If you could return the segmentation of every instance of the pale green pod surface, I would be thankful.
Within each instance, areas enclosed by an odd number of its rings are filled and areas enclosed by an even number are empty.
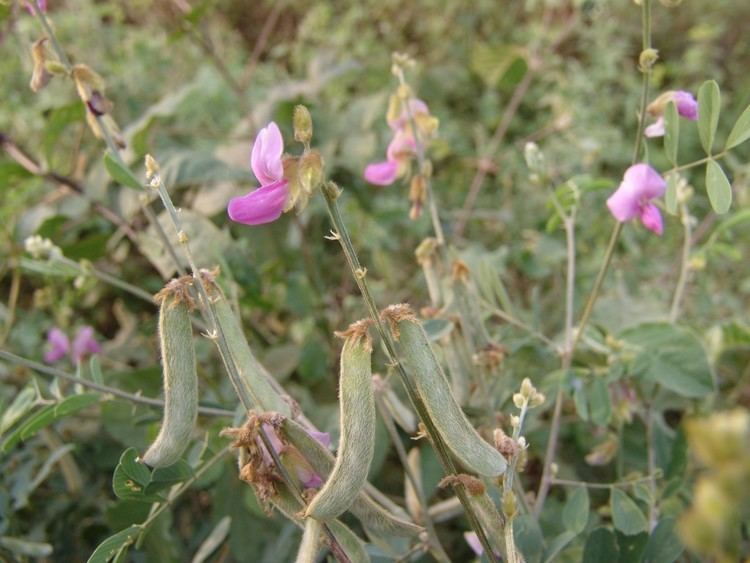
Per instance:
[[[341,356],[339,389],[341,438],[335,464],[325,484],[312,500],[306,511],[306,515],[325,521],[335,518],[350,508],[365,484],[374,453],[376,419],[371,366],[372,346],[366,332],[359,332],[347,337],[344,343]]]
[[[320,522],[312,518],[305,520],[305,525],[303,534],[296,558],[296,563],[314,563],[319,549],[320,539],[322,528]]]
[[[498,553],[505,553],[504,528],[504,520],[492,499],[486,492],[476,495],[469,495],[470,502],[474,508],[480,522],[494,550]]]
[[[211,289],[219,293],[219,297],[214,303],[217,321],[224,335],[231,354],[237,366],[240,375],[255,403],[261,410],[277,412],[286,416],[291,416],[291,407],[272,386],[270,382],[271,376],[255,357],[251,350],[238,320],[225,297],[220,292],[219,288],[215,286]]]
[[[454,456],[467,468],[483,476],[492,477],[500,475],[506,470],[507,464],[502,455],[491,445],[482,439],[463,412],[451,392],[450,386],[430,345],[426,334],[416,319],[408,315],[395,319],[398,329],[397,352],[407,372],[414,378],[418,393],[425,405],[434,424],[443,440]]]
[[[187,302],[175,295],[167,295],[161,302],[159,318],[159,332],[162,360],[165,404],[161,429],[156,439],[141,459],[151,467],[164,467],[177,462],[189,444],[191,435],[196,423],[198,408],[198,385],[193,335]]]
[[[408,521],[405,514],[394,515],[372,499],[366,492],[372,485],[366,484],[349,509],[371,533],[386,538],[393,536],[415,536],[422,532],[423,528]],[[286,436],[303,454],[310,463],[317,474],[324,478],[329,475],[334,465],[334,459],[328,450],[315,439],[301,426],[296,422],[286,418],[283,423],[283,428]]]

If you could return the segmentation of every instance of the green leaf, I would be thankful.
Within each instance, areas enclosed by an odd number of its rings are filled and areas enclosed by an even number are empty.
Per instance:
[[[230,516],[224,516],[217,524],[195,553],[191,563],[202,563],[207,560],[210,556],[224,541],[229,533],[232,520]]]
[[[449,335],[453,329],[453,323],[446,319],[432,318],[434,319],[429,319],[422,323],[422,326],[430,341],[436,342]]]
[[[40,430],[58,420],[71,415],[99,401],[101,395],[94,393],[86,393],[71,396],[66,398],[58,403],[44,407],[30,417],[13,432],[7,436],[0,447],[0,453],[5,453],[15,446],[19,442],[28,439]]]
[[[684,328],[666,323],[644,323],[620,333],[619,337],[629,343],[640,347],[641,351],[636,358],[634,368],[645,378],[656,382],[668,389],[682,396],[692,398],[702,398],[714,390],[713,373],[702,344],[691,332]]]
[[[666,106],[664,115],[665,121],[665,133],[664,142],[665,152],[668,159],[673,165],[677,166],[677,156],[679,144],[679,116],[674,102],[670,101]]]
[[[73,278],[80,274],[80,270],[73,266],[53,259],[49,260],[38,260],[25,257],[20,257],[19,264],[22,269],[39,274],[56,277]]]
[[[676,173],[671,173],[666,176],[667,187],[665,197],[666,211],[672,215],[677,215],[677,189],[680,179],[679,175]]]
[[[135,448],[129,448],[122,453],[118,464],[114,471],[112,485],[114,493],[118,498],[148,502],[154,502],[162,499],[158,496],[147,492],[147,488],[151,482],[152,476],[147,466],[137,461],[138,455]]]
[[[151,494],[191,478],[194,474],[190,465],[185,460],[181,460],[170,466],[155,469],[150,477],[151,481],[147,485],[145,491],[147,494]]]
[[[114,156],[108,151],[104,154],[104,164],[107,171],[114,181],[124,186],[139,190],[143,189],[143,184],[137,179],[133,173],[119,158]]]
[[[714,140],[719,118],[720,110],[720,92],[718,84],[714,80],[710,80],[703,83],[699,90],[698,95],[699,114],[698,123],[699,134],[702,146],[708,155],[710,155]]]
[[[587,489],[584,485],[575,489],[569,497],[563,509],[562,517],[564,526],[569,530],[578,534],[584,531],[587,525],[589,517],[589,497]]]
[[[45,558],[49,556],[53,553],[53,547],[50,543],[32,541],[21,538],[6,536],[0,537],[0,547],[4,548],[17,555],[38,558]]]
[[[611,493],[611,506],[613,523],[618,530],[627,535],[634,535],[642,532],[648,530],[648,523],[646,517],[638,506],[625,492],[618,488],[612,488]]]
[[[730,133],[726,143],[725,150],[730,149],[744,142],[750,138],[750,105],[743,112],[735,124]]]
[[[590,417],[589,414],[588,403],[585,389],[582,387],[575,389],[573,395],[574,402],[578,416],[582,419],[580,420],[588,421]]]
[[[96,549],[89,558],[87,563],[107,563],[125,550],[136,541],[141,531],[141,527],[137,525],[133,525],[117,533],[104,540]]]
[[[544,563],[551,563],[556,560],[557,555],[577,536],[576,532],[570,530],[566,530],[551,540],[544,554]]]
[[[706,187],[711,205],[714,211],[719,214],[724,214],[729,210],[732,202],[732,192],[731,185],[720,165],[715,160],[709,160],[706,169]]]
[[[31,384],[16,395],[13,401],[3,413],[0,423],[0,435],[6,432],[5,431],[11,427],[22,417],[33,408],[37,394],[35,389]]]
[[[582,560],[583,563],[591,563],[614,562],[618,560],[619,556],[619,549],[617,545],[615,534],[607,528],[601,527],[592,532],[587,539],[584,550]]]
[[[634,535],[626,535],[618,531],[616,535],[620,555],[617,563],[641,563],[641,558],[648,539],[648,534],[644,532]]]
[[[610,420],[612,413],[612,406],[608,386],[603,377],[595,376],[590,385],[589,392],[590,420],[599,426],[605,426]]]
[[[676,520],[673,518],[664,518],[658,522],[656,527],[651,534],[643,554],[642,563],[671,563],[676,560],[683,552],[684,548],[675,531]]]
[[[535,518],[531,515],[523,515],[514,519],[514,537],[517,547],[523,555],[526,563],[536,563],[542,560],[544,540],[540,527]]]

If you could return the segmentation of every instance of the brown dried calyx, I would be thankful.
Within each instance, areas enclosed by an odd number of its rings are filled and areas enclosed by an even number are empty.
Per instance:
[[[453,262],[452,267],[452,279],[456,282],[460,282],[465,284],[469,282],[470,271],[468,265],[463,261],[458,259]]]
[[[505,433],[502,429],[498,428],[494,430],[494,444],[498,451],[510,462],[519,452],[519,447],[516,441]]]
[[[400,336],[400,331],[398,325],[399,322],[404,321],[408,321],[417,322],[417,318],[411,306],[405,303],[388,305],[380,314],[380,318],[384,321],[388,323],[391,333],[394,339],[398,340]]]
[[[194,281],[192,276],[186,275],[171,280],[166,284],[164,288],[154,295],[155,300],[158,304],[171,300],[169,305],[173,306],[179,303],[186,303],[190,310],[195,309],[196,304],[192,294],[193,285]]]
[[[346,340],[351,339],[360,341],[367,351],[372,351],[372,339],[369,333],[369,329],[373,322],[370,318],[359,320],[349,325],[345,330],[333,332],[335,336]]]
[[[449,475],[445,477],[439,482],[438,486],[442,488],[459,485],[463,485],[472,496],[476,496],[484,494],[486,489],[484,483],[479,479],[473,476],[466,474],[461,473],[453,475]]]
[[[271,442],[275,439],[280,442],[277,451],[286,445],[277,430],[285,418],[277,413],[264,413],[260,414],[250,413],[247,422],[240,428],[227,428],[221,431],[220,435],[234,438],[233,447],[240,449],[240,466],[239,477],[253,486],[261,502],[268,507],[271,498],[277,494],[277,485],[282,479],[275,466],[272,457],[266,448],[260,434],[262,425],[266,425],[266,432]]]

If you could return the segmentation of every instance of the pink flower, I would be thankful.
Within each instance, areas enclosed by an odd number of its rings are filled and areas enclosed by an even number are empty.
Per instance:
[[[48,333],[47,337],[48,349],[44,355],[44,361],[48,363],[55,363],[67,356],[70,350],[70,343],[68,337],[63,331],[56,327],[53,327]]]
[[[416,119],[417,115],[423,114],[430,115],[427,105],[421,100],[414,98],[408,101],[408,109],[404,107],[397,118],[388,120],[388,125],[394,132],[393,137],[387,148],[387,160],[368,164],[363,175],[368,182],[376,185],[385,186],[392,184],[395,180],[404,174],[407,169],[407,165],[416,152],[416,142],[410,125],[409,114]]]
[[[261,225],[276,220],[284,210],[288,197],[288,182],[284,177],[284,171],[282,156],[284,147],[281,133],[276,123],[271,121],[268,126],[262,129],[256,137],[251,154],[251,167],[261,187],[244,196],[232,198],[228,205],[227,211],[231,220],[248,225]]]
[[[47,0],[36,0],[36,4],[39,10],[43,13],[47,13]],[[31,15],[34,15],[34,11],[29,1],[25,2],[25,6]]]
[[[623,222],[639,217],[644,226],[658,235],[663,234],[663,223],[659,209],[650,201],[664,195],[666,188],[666,183],[656,170],[647,164],[641,163],[629,167],[625,173],[623,180],[618,188],[607,201],[607,205],[612,214],[618,221]]]
[[[669,91],[658,97],[653,103],[649,105],[649,112],[658,117],[655,122],[645,128],[644,135],[651,138],[665,135],[665,124],[663,114],[664,109],[669,101],[674,102],[679,116],[695,122],[698,118],[698,103],[692,94],[686,91]]]
[[[77,363],[81,361],[86,355],[101,353],[101,345],[95,340],[93,328],[90,326],[83,326],[78,331],[72,345],[72,359]]]

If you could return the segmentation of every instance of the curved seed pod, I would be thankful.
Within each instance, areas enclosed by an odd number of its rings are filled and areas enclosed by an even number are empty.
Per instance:
[[[352,324],[342,336],[346,337],[341,354],[339,391],[340,399],[340,418],[341,438],[334,466],[323,488],[315,495],[307,509],[306,515],[325,521],[335,518],[349,509],[366,482],[369,469],[374,453],[376,420],[371,366],[372,346],[367,330],[369,322],[360,321]]]
[[[198,386],[193,336],[189,312],[190,298],[186,280],[172,280],[157,297],[160,301],[159,332],[163,369],[163,376],[165,404],[161,429],[156,439],[143,456],[142,461],[152,467],[162,467],[170,465],[178,461],[188,445],[196,422],[198,409]]]
[[[382,317],[389,322],[396,345],[398,355],[407,371],[414,379],[416,389],[441,437],[454,456],[467,468],[483,476],[490,477],[498,476],[506,470],[507,462],[495,448],[481,438],[462,411],[451,392],[449,383],[429,343],[427,336],[408,305],[392,305],[382,312]]]
[[[381,537],[387,538],[391,536],[416,536],[423,531],[423,528],[412,523],[407,520],[408,516],[395,506],[398,514],[394,515],[372,499],[366,491],[372,487],[368,482],[353,503],[350,510],[371,533]],[[318,475],[325,476],[330,474],[334,464],[334,459],[330,452],[316,440],[298,423],[286,418],[282,424],[285,435],[303,454]]]
[[[260,410],[277,412],[287,417],[292,415],[290,406],[272,386],[269,380],[272,377],[252,353],[239,322],[225,297],[217,285],[213,284],[210,287],[212,292],[218,293],[218,297],[214,302],[217,321],[224,335],[231,354],[236,363],[240,375],[255,403]]]
[[[310,518],[305,521],[305,525],[303,534],[296,558],[296,563],[314,563],[319,549],[320,538],[322,527],[319,521]]]

